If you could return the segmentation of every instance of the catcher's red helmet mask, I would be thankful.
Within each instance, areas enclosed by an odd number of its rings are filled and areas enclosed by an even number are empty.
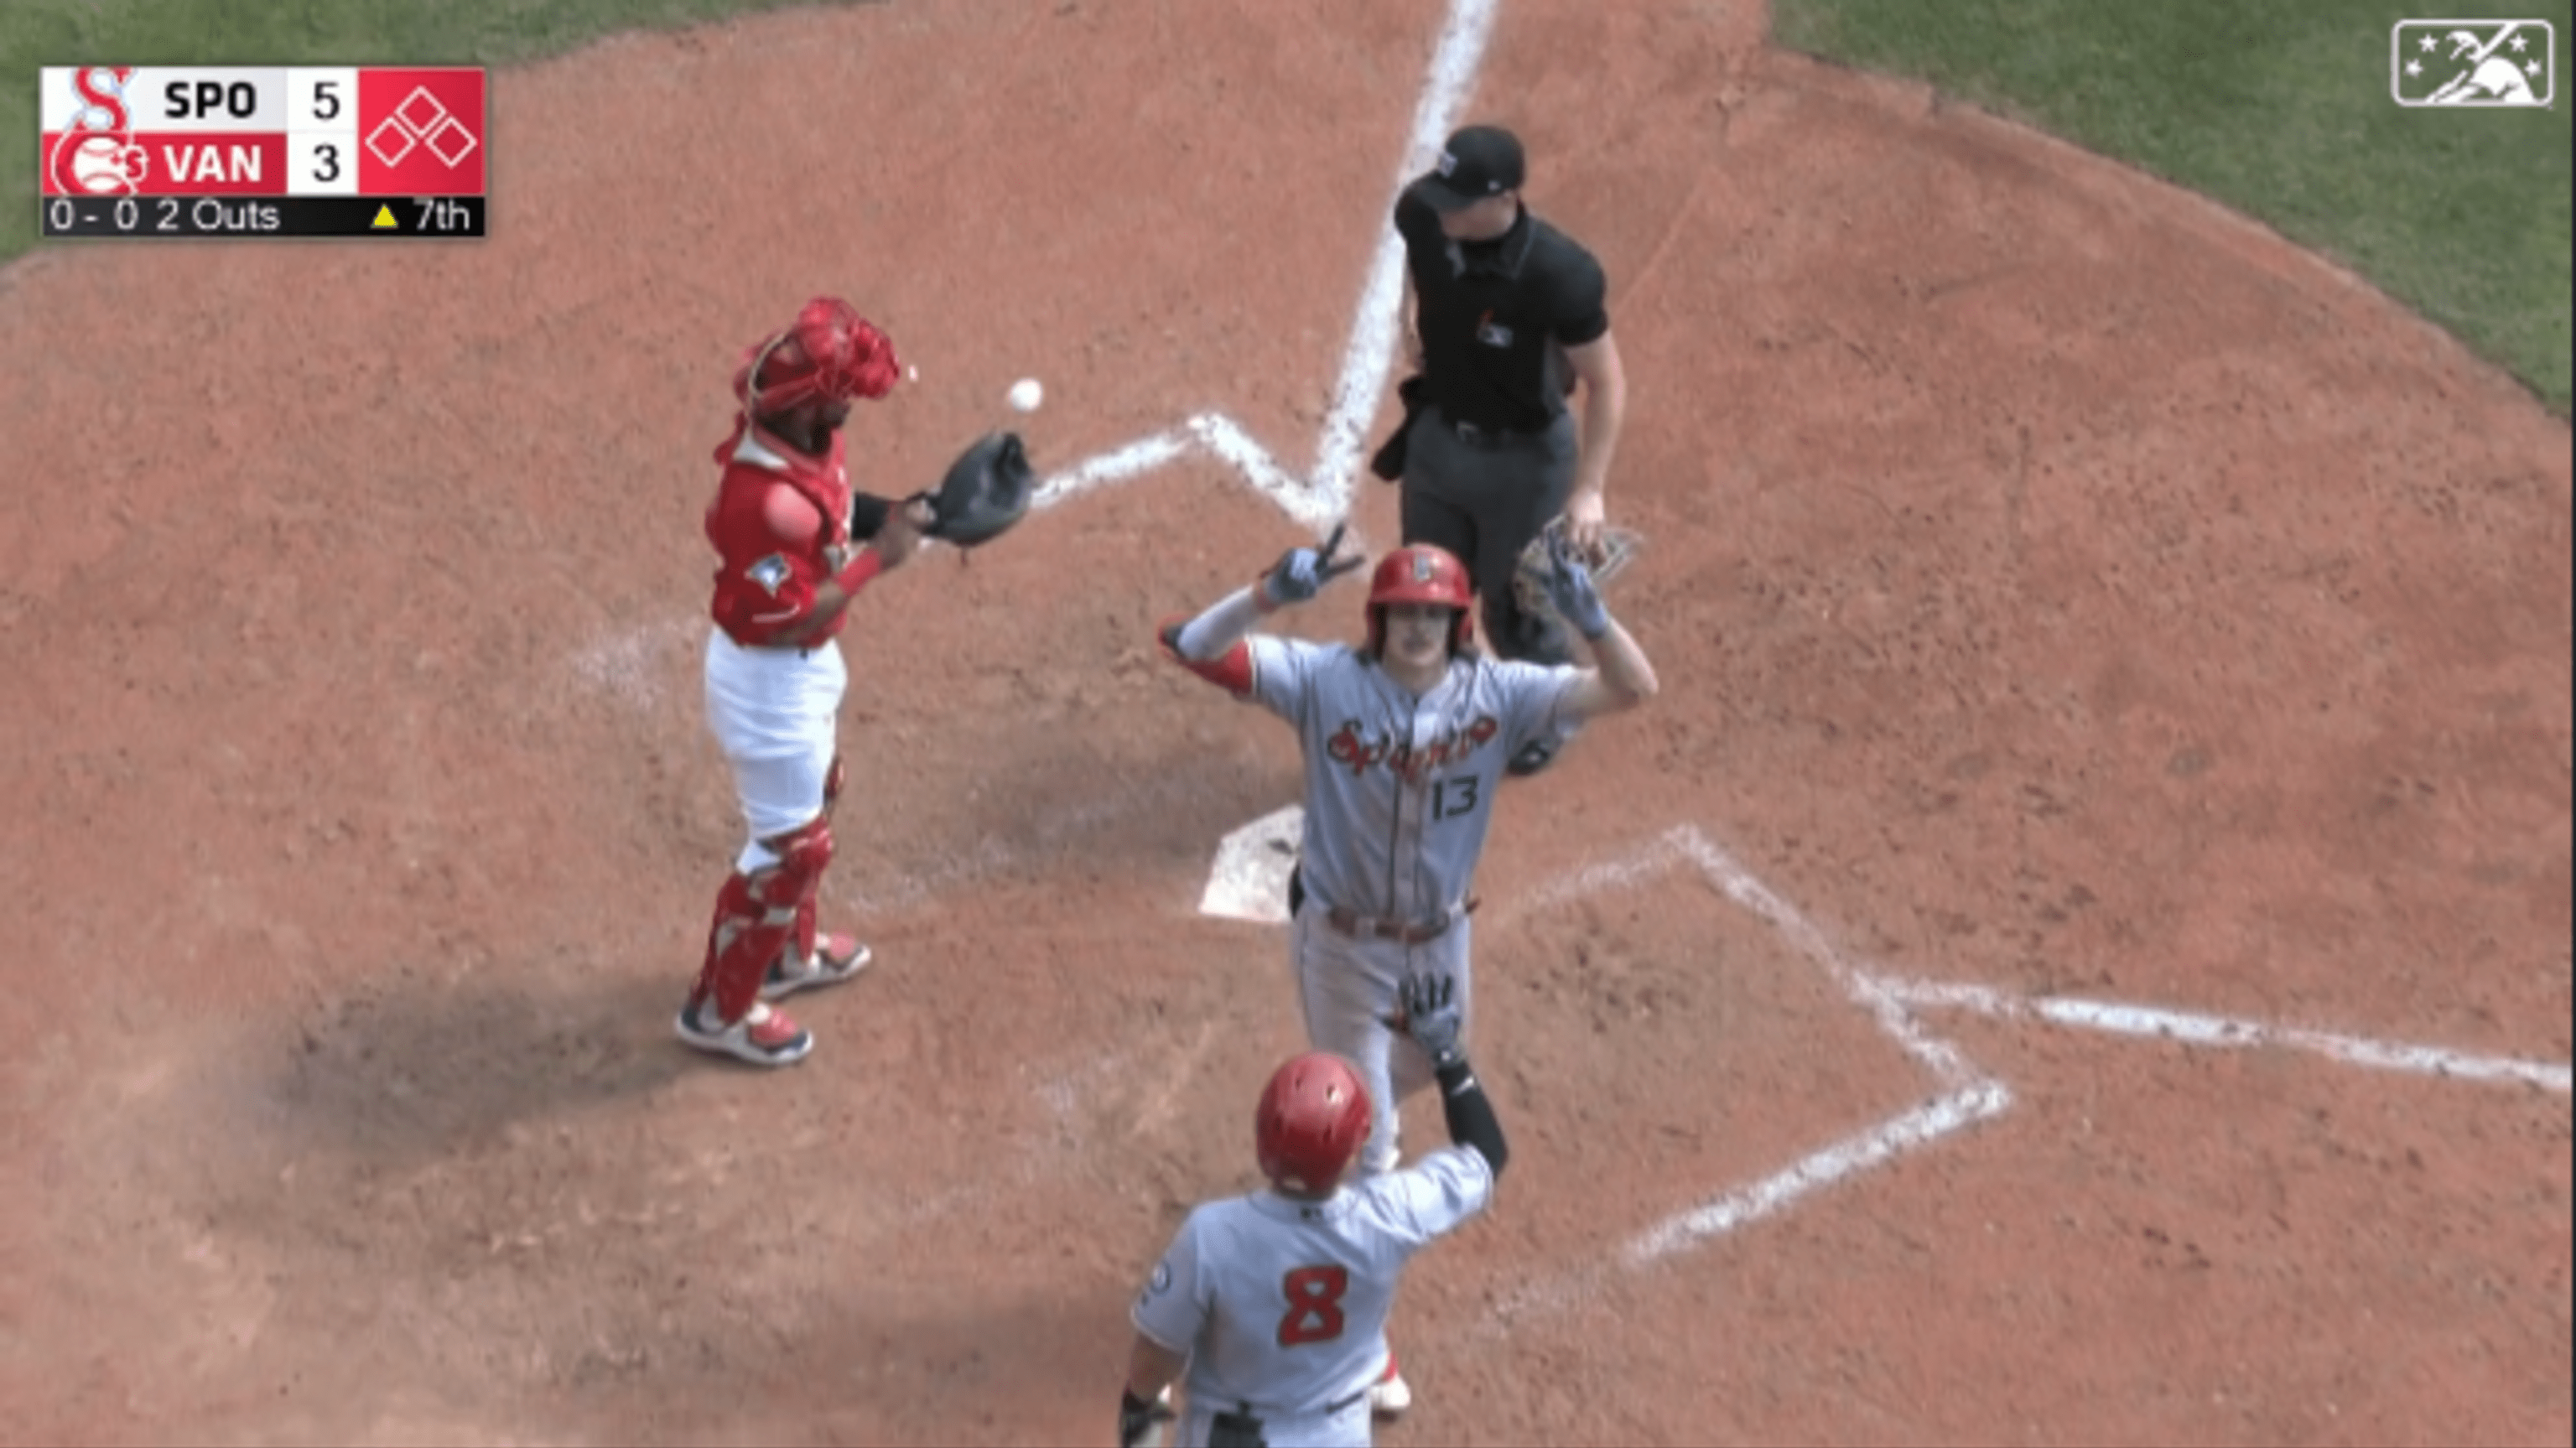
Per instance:
[[[876,400],[890,393],[901,371],[892,342],[848,302],[836,297],[817,297],[804,304],[791,326],[748,350],[734,380],[737,397],[753,415],[773,416],[810,401],[845,402],[861,398]]]
[[[1450,643],[1452,654],[1464,651],[1472,635],[1473,592],[1465,569],[1455,556],[1433,544],[1412,544],[1385,555],[1375,569],[1367,601],[1368,647],[1372,655],[1383,650],[1385,607],[1394,603],[1413,603],[1445,606],[1455,610]]]
[[[1343,1057],[1325,1052],[1309,1052],[1290,1059],[1276,1071],[1263,1092],[1256,1113],[1257,1160],[1264,1175],[1277,1187],[1296,1192],[1319,1193],[1330,1191],[1370,1135],[1372,1112],[1369,1096],[1355,1069]]]

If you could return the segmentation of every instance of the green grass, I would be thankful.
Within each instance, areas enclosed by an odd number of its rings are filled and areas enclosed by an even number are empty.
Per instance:
[[[0,263],[37,245],[37,110],[40,67],[86,64],[195,65],[389,64],[499,65],[561,53],[614,32],[680,26],[734,14],[786,8],[798,0],[0,0]]]
[[[2208,195],[2349,266],[2520,377],[2561,416],[2570,410],[2571,136],[2565,103],[2548,110],[2401,108],[2388,95],[2389,28],[2406,10],[2355,6],[2347,0],[1775,0],[1778,43],[1869,69],[1920,77],[1955,95]],[[37,70],[71,64],[503,64],[563,52],[616,30],[673,26],[788,5],[794,0],[0,0],[0,262],[36,244]],[[2569,0],[2496,11],[2552,21],[2563,71],[2570,30]]]
[[[2551,21],[2562,93],[2571,25],[2568,0],[2498,6],[2389,8],[2325,0],[1774,0],[1776,43],[1856,67],[1919,78],[1947,93],[2204,194],[2347,266],[2520,378],[2558,415],[2569,414],[2571,358],[2571,132],[2564,93],[2550,109],[2399,107],[2390,96],[2390,29],[2398,19],[2470,14]]]

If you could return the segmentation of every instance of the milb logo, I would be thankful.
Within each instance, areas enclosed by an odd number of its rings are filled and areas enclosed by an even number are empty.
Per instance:
[[[2391,86],[2393,99],[2402,106],[2547,107],[2554,104],[2555,30],[2545,19],[2491,20],[2402,20],[2392,28]]]

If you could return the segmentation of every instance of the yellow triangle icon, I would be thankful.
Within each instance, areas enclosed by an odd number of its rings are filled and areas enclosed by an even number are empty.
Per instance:
[[[388,205],[381,205],[370,226],[375,229],[394,229],[398,224]]]

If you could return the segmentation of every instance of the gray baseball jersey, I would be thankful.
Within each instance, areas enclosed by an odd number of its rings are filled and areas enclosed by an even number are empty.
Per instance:
[[[1419,699],[1391,681],[1372,658],[1351,646],[1251,635],[1252,697],[1297,728],[1304,759],[1305,811],[1299,868],[1304,887],[1317,900],[1373,918],[1408,921],[1437,917],[1464,900],[1487,836],[1493,796],[1508,760],[1526,744],[1556,731],[1559,704],[1581,677],[1579,669],[1470,656],[1454,659],[1444,680]]]
[[[1382,1375],[1390,1354],[1384,1331],[1402,1269],[1415,1252],[1480,1212],[1491,1199],[1495,1178],[1483,1155],[1470,1148],[1451,1146],[1431,1152],[1415,1166],[1347,1186],[1325,1201],[1301,1202],[1268,1190],[1202,1205],[1191,1211],[1133,1307],[1136,1330],[1170,1350],[1190,1357],[1184,1385],[1191,1404],[1276,1420],[1311,1418],[1346,1407]]]

